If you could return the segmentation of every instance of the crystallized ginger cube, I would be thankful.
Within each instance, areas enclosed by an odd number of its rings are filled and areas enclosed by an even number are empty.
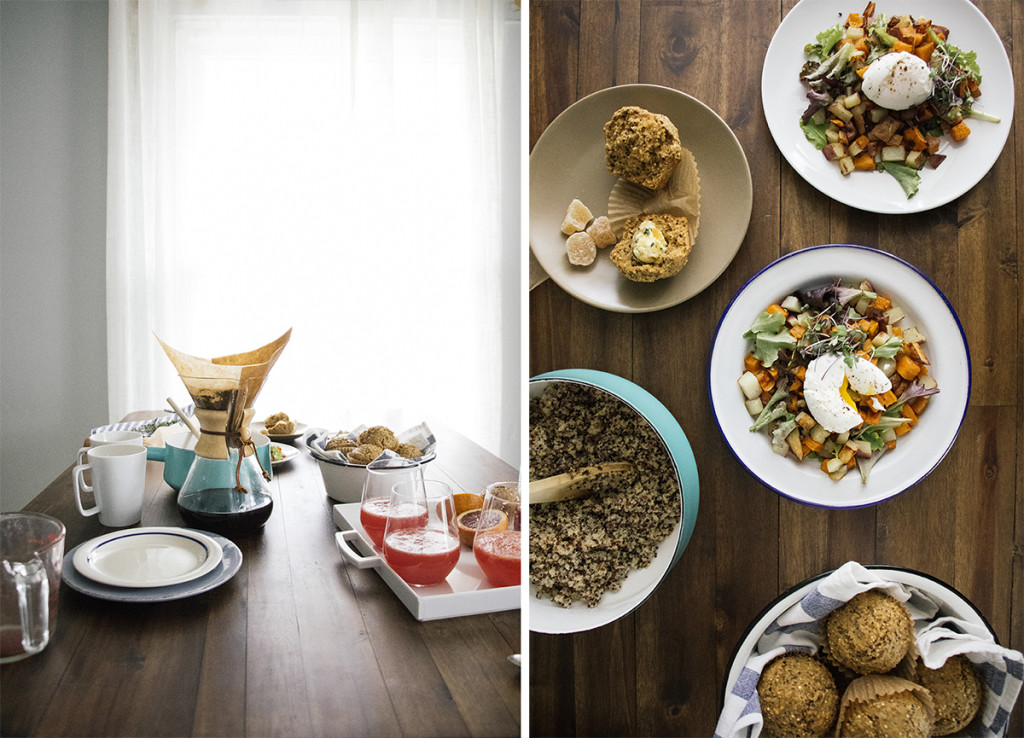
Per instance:
[[[561,227],[562,233],[569,235],[584,230],[592,217],[591,211],[581,202],[577,199],[573,199],[569,206]]]
[[[584,231],[580,231],[569,236],[566,245],[567,255],[570,263],[577,266],[588,266],[595,261],[597,249],[594,240],[589,234]]]
[[[603,248],[613,245],[617,242],[617,238],[611,226],[610,221],[607,216],[598,216],[585,231],[594,239],[597,248]]]

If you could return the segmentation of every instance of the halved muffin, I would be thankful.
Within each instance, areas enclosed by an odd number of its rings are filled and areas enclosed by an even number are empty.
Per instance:
[[[627,106],[617,110],[604,127],[606,164],[610,172],[616,176],[649,189],[656,190],[665,186],[676,167],[683,158],[683,152],[677,128],[665,115],[654,113],[638,106]]]
[[[651,282],[676,275],[686,264],[693,246],[687,217],[664,214],[645,214],[628,218],[623,227],[623,235],[613,249],[610,256],[613,263],[626,278],[638,282]]]

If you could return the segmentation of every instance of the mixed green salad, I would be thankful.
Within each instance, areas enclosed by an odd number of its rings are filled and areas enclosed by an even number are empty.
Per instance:
[[[804,50],[808,60],[799,72],[809,104],[799,120],[806,137],[846,176],[856,171],[884,171],[896,178],[909,199],[918,192],[921,170],[925,166],[938,167],[946,156],[939,153],[943,140],[964,141],[971,134],[966,119],[999,120],[976,109],[982,77],[974,51],[961,50],[949,42],[950,30],[921,17],[876,15],[875,2],[870,2],[862,13],[851,13],[845,21],[822,31]]]

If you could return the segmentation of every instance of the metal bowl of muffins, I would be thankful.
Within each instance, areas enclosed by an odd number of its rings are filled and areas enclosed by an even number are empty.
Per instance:
[[[384,426],[372,426],[351,432],[330,432],[323,428],[309,428],[304,432],[301,442],[317,462],[320,469],[326,494],[333,500],[343,503],[360,502],[366,475],[366,464],[384,455],[394,456],[398,462],[405,458],[425,465],[436,458],[435,441],[428,431],[426,437],[420,431],[424,426],[397,434]]]
[[[532,482],[606,462],[625,461],[635,466],[635,475],[585,498],[530,505],[530,630],[541,633],[573,633],[604,626],[635,610],[653,594],[687,547],[695,524],[699,497],[698,467],[684,432],[670,412],[651,394],[632,382],[609,373],[583,369],[566,369],[536,376],[530,380],[530,478]]]
[[[715,735],[879,735],[884,736],[1001,735],[1019,691],[1024,656],[999,646],[994,632],[978,608],[951,586],[922,572],[896,567],[859,565],[852,561],[837,570],[816,576],[782,593],[757,616],[739,640],[727,670],[721,715]]]

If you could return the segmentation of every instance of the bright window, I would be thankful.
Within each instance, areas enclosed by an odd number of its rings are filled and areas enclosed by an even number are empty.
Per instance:
[[[257,348],[292,326],[293,335],[256,404],[256,418],[281,409],[302,422],[334,429],[364,424],[432,421],[457,430],[517,465],[519,445],[519,15],[512,2],[396,2],[320,0],[306,3],[209,0],[203,3],[111,3],[111,174],[108,237],[108,310],[111,415],[163,405],[164,397],[188,398],[152,333],[185,352],[207,357]]]

